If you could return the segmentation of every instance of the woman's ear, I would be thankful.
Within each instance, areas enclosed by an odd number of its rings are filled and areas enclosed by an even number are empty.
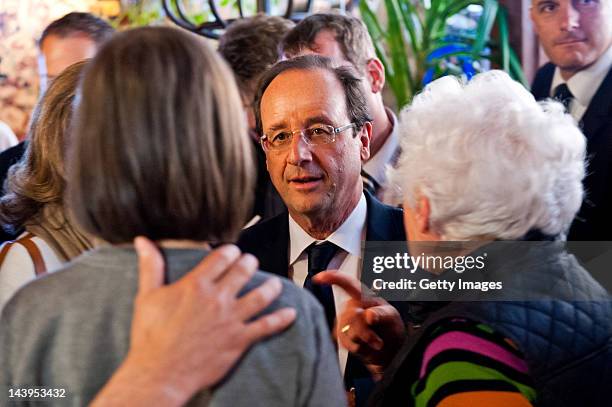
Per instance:
[[[430,204],[428,198],[422,195],[419,195],[416,200],[415,213],[415,223],[418,230],[420,234],[428,234],[431,232],[430,223],[430,219],[431,211]]]

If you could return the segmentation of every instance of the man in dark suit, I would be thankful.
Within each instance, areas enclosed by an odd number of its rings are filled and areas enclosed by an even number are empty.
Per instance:
[[[582,207],[570,229],[568,240],[612,240],[612,170],[611,162],[612,152],[612,0],[584,2],[569,0],[532,0],[531,17],[540,41],[551,62],[542,67],[538,72],[532,86],[532,92],[537,99],[554,97],[563,102],[571,115],[579,122],[587,140],[587,152],[588,160],[587,175],[584,181],[585,197]]]
[[[360,81],[351,67],[335,68],[329,59],[319,56],[309,55],[278,63],[263,76],[255,101],[255,110],[258,130],[263,136],[262,145],[266,153],[266,163],[273,183],[288,208],[288,213],[279,215],[245,230],[238,243],[242,250],[254,254],[260,261],[260,269],[292,279],[295,283],[312,291],[322,304],[332,328],[336,310],[340,310],[349,298],[342,290],[325,286],[318,286],[310,281],[315,274],[325,269],[336,269],[340,272],[358,278],[362,264],[362,244],[364,240],[375,241],[405,240],[401,210],[382,204],[363,189],[360,165],[369,158],[372,127]],[[367,397],[370,380],[366,369],[342,347],[339,351],[340,362],[348,389],[355,389],[358,404]],[[347,325],[342,332],[351,328]]]

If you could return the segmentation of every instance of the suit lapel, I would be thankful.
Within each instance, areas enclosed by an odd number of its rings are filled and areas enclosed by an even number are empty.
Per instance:
[[[393,208],[383,204],[374,198],[369,192],[365,191],[367,206],[366,235],[366,241],[403,241],[406,239],[403,224],[403,218],[402,211],[397,208]]]
[[[260,262],[259,268],[264,271],[285,277],[288,277],[288,258],[289,236],[288,214],[286,212],[277,216],[255,225],[243,231],[238,241],[238,246],[244,251],[252,254],[256,256]]]
[[[612,68],[598,89],[582,119],[582,128],[584,133],[590,141],[595,138],[598,132],[604,124],[609,121],[612,116]]]
[[[532,93],[537,100],[542,100],[550,97],[550,94],[555,68],[553,64],[548,63],[541,68],[537,73],[532,86]]]
[[[270,234],[267,237],[267,243],[263,252],[262,256],[266,258],[266,264],[269,264],[269,269],[275,273],[288,278],[288,267],[289,261],[288,257],[289,239],[288,213],[284,213],[278,217],[278,222],[275,222],[274,226],[269,229]]]

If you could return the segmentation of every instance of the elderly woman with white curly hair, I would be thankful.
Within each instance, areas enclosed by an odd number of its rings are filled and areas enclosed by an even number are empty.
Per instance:
[[[425,246],[419,243],[459,241],[476,252],[504,241],[548,240],[552,244],[545,250],[515,250],[499,264],[502,273],[510,277],[504,287],[514,293],[529,290],[533,280],[539,279],[548,298],[506,301],[461,301],[462,297],[443,303],[429,303],[430,310],[418,325],[405,327],[395,309],[379,298],[361,298],[361,283],[331,271],[317,276],[317,282],[339,285],[352,295],[353,299],[338,318],[338,339],[343,346],[361,356],[381,381],[371,401],[371,405],[459,406],[604,405],[604,383],[611,383],[612,344],[611,333],[612,310],[608,295],[564,248],[564,235],[580,206],[583,196],[582,179],[585,173],[585,139],[571,117],[564,113],[563,106],[553,101],[538,103],[529,92],[503,72],[494,71],[478,75],[468,83],[447,76],[429,85],[401,115],[402,156],[390,176],[401,192],[409,251],[420,254]]]

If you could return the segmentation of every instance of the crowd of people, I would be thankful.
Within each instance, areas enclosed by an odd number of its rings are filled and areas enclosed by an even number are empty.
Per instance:
[[[478,74],[470,81],[448,76],[430,83],[398,116],[383,102],[385,71],[365,26],[357,17],[315,13],[297,23],[261,14],[231,23],[215,50],[200,37],[179,28],[148,27],[116,32],[104,21],[87,13],[71,13],[48,25],[40,38],[42,93],[32,116],[27,140],[0,154],[5,176],[0,215],[7,241],[0,250],[0,403],[46,401],[53,405],[368,406],[609,406],[606,384],[612,382],[612,301],[609,293],[564,246],[566,241],[607,241],[612,227],[606,208],[612,203],[608,155],[612,148],[612,1],[532,0],[531,19],[550,62],[539,70],[531,93],[500,70]],[[437,301],[389,300],[369,294],[360,280],[364,271],[364,244],[402,241],[410,253],[434,252],[447,242],[462,242],[454,257],[487,251],[502,257],[490,262],[490,274],[506,276],[504,290],[521,298]],[[419,273],[436,279],[453,270],[419,269]],[[499,250],[499,243],[522,242],[521,250]],[[528,297],[531,289],[546,291],[546,298]]]

